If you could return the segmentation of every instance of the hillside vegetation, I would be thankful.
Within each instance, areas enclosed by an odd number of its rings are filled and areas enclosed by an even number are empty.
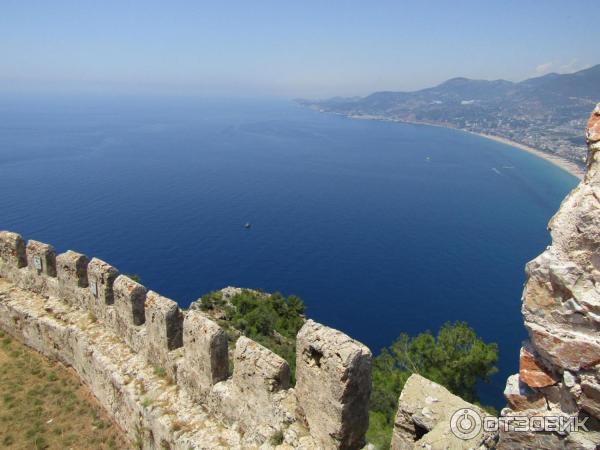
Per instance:
[[[478,337],[473,329],[463,322],[443,324],[436,337],[429,330],[414,337],[402,333],[390,347],[384,348],[374,360],[373,369],[373,389],[370,402],[370,421],[367,439],[379,449],[389,449],[394,419],[398,405],[398,399],[404,385],[411,374],[416,373],[444,386],[451,392],[469,402],[478,404],[479,400],[476,388],[479,381],[486,382],[497,370],[495,366],[497,359],[497,347],[495,343],[487,344]],[[493,408],[487,407],[488,411],[495,414]]]
[[[252,290],[242,290],[230,297],[225,297],[222,291],[211,292],[203,296],[192,308],[198,308],[205,312],[218,322],[228,334],[231,348],[233,348],[236,340],[242,334],[261,344],[286,360],[290,368],[291,382],[295,383],[296,350],[296,335],[304,323],[304,316],[305,306],[301,299],[293,295],[285,297],[279,293],[267,294]]]

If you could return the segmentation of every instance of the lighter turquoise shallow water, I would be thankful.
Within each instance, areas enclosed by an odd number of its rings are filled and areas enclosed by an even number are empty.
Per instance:
[[[314,112],[284,101],[133,98],[11,98],[0,101],[0,229],[16,230],[27,237],[52,243],[60,251],[72,249],[107,260],[123,272],[139,274],[146,286],[178,301],[183,306],[210,290],[235,285],[299,295],[306,301],[311,318],[341,329],[378,351],[401,332],[416,333],[427,329],[436,330],[446,320],[467,320],[487,340],[500,343],[500,373],[481,391],[484,403],[502,404],[501,394],[506,376],[517,371],[519,342],[525,337],[520,311],[524,264],[549,244],[546,223],[577,180],[545,161],[508,146],[465,133],[433,127],[353,120]]]

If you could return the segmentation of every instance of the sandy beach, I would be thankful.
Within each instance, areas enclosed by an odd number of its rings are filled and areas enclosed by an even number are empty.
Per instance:
[[[581,180],[584,175],[584,170],[576,164],[571,161],[565,159],[531,147],[497,136],[480,133],[468,132],[470,133],[508,145],[526,151],[546,160]]]
[[[498,136],[481,133],[473,132],[441,124],[413,121],[396,120],[374,115],[344,115],[352,119],[367,120],[378,120],[402,123],[406,123],[439,127],[465,132],[502,143],[519,149],[528,152],[546,160],[577,178],[582,179],[585,173],[583,169],[573,162],[560,157],[508,139]]]

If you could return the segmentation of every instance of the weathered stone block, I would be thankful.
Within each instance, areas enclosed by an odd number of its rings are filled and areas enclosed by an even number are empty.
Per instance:
[[[525,326],[529,333],[529,336],[536,350],[557,367],[561,367],[575,372],[581,369],[586,369],[594,366],[600,363],[600,343],[596,336],[592,336],[588,334],[557,327],[554,329],[550,330],[531,322],[526,322]]]
[[[289,366],[285,360],[263,346],[244,336],[237,339],[234,358],[233,384],[244,394],[246,399],[250,402],[254,401],[259,397],[266,398],[269,394],[277,392],[284,389],[288,389],[290,384],[290,371]]]
[[[224,400],[222,408],[227,412],[227,416],[239,424],[241,430],[245,432],[253,430],[258,434],[263,436],[261,440],[266,440],[276,432],[281,431],[284,423],[289,423],[294,420],[294,414],[285,412],[281,405],[289,399],[294,400],[293,394],[288,390],[290,382],[290,368],[285,360],[263,346],[246,337],[242,336],[237,339],[234,355],[234,366],[232,378],[230,382],[232,387],[230,396]]]
[[[147,347],[147,338],[140,333],[145,332],[141,326],[145,321],[145,316],[144,305],[147,291],[145,287],[138,283],[123,275],[119,275],[114,282],[113,286],[114,302],[114,308],[111,322],[114,329],[135,352],[140,351],[143,347]]]
[[[144,286],[136,282],[124,275],[119,275],[114,282],[113,286],[114,302],[118,321],[122,322],[126,327],[143,325],[145,321],[145,299],[147,290]]]
[[[50,245],[36,241],[30,240],[27,244],[26,250],[27,264],[26,270],[20,270],[14,273],[14,282],[22,288],[41,294],[47,297],[52,296],[60,296],[59,282],[57,278],[56,263],[56,258],[54,248]]]
[[[214,384],[227,378],[228,374],[228,344],[226,332],[214,322],[202,315],[201,311],[191,310],[186,313],[183,323],[183,341],[186,371],[192,376],[189,380],[191,390],[197,389],[203,391],[210,389]]]
[[[75,287],[84,288],[88,286],[87,273],[88,258],[84,255],[70,250],[61,254],[56,257],[57,273],[60,284],[69,287]]]
[[[583,409],[596,418],[600,420],[600,385],[598,384],[587,381],[583,381],[581,385],[582,394],[581,399],[581,404]]]
[[[364,437],[368,426],[368,404],[371,388],[371,373],[372,355],[367,347],[342,333],[309,320],[299,332],[297,337],[296,390],[299,405],[309,426],[311,435],[320,441],[325,448],[336,448],[353,449],[362,448],[365,441]]]
[[[25,243],[20,235],[16,233],[5,231],[0,231],[0,275],[6,277],[9,271],[27,266]]]
[[[498,450],[585,450],[587,447],[572,446],[568,446],[565,437],[556,433],[544,432],[522,431],[515,431],[514,426],[510,427],[500,427],[499,434],[499,440],[495,449]]]
[[[511,409],[518,411],[529,409],[546,408],[546,402],[544,398],[540,393],[533,390],[527,385],[520,380],[519,374],[515,374],[510,376],[507,381],[506,386],[504,391],[504,395]]]
[[[76,306],[83,309],[87,309],[89,305],[88,291],[85,289],[88,285],[87,276],[87,270],[88,258],[84,255],[70,250],[65,253],[61,254],[56,257],[58,288],[57,295],[72,306]]]
[[[544,396],[546,403],[545,407],[550,410],[559,411],[571,415],[577,415],[578,408],[575,397],[573,392],[562,383],[558,383],[558,384],[537,389],[535,390]],[[578,391],[576,395],[580,395]]]
[[[114,303],[114,295],[113,288],[114,282],[119,275],[118,270],[109,264],[97,258],[92,258],[87,267],[88,282],[90,293],[94,298],[98,300],[99,304],[110,305]]]
[[[520,351],[519,375],[520,381],[532,388],[540,388],[550,386],[555,384],[558,382],[558,378],[556,377],[546,369],[529,344],[527,344]]]
[[[481,422],[487,414],[480,408],[466,402],[459,397],[452,394],[445,388],[417,374],[412,374],[406,382],[399,399],[399,405],[395,420],[392,441],[391,450],[424,449],[446,449],[465,450],[489,448],[486,444],[494,438],[493,433],[485,433],[477,429],[476,424]],[[463,411],[468,415],[466,420],[473,424],[473,435],[464,435],[458,438],[452,431],[452,419],[457,411]]]
[[[33,240],[29,240],[26,247],[27,265],[30,270],[38,274],[43,274],[52,277],[57,277],[56,264],[56,256],[54,248],[51,245]]]
[[[147,332],[148,345],[147,346],[148,351],[147,356],[149,361],[153,364],[157,364],[163,366],[167,360],[167,356],[168,352],[182,346],[183,315],[176,302],[167,298],[161,296],[155,292],[151,291],[146,295],[145,310],[145,321]]]

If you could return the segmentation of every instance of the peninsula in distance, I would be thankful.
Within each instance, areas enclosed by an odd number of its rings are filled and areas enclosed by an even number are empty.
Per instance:
[[[453,78],[433,87],[411,92],[382,91],[363,97],[338,97],[322,100],[297,100],[300,104],[325,112],[335,113],[359,119],[385,120],[443,126],[501,138],[532,148],[574,164],[580,168],[584,166],[586,154],[586,144],[582,134],[588,111],[592,109],[600,96],[600,64],[569,74],[552,73],[518,82],[513,82],[500,79],[491,81],[462,78]]]

